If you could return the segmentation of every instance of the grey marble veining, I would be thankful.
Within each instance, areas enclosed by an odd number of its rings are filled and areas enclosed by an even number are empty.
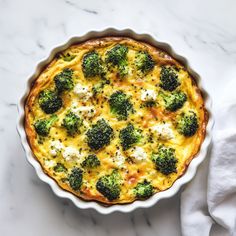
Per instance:
[[[18,137],[15,126],[17,113],[16,105],[23,90],[28,77],[33,71],[37,62],[48,55],[51,48],[66,41],[71,35],[80,35],[90,30],[101,29],[108,27],[131,28],[138,32],[148,32],[160,40],[169,42],[178,53],[187,57],[194,69],[202,75],[206,89],[211,93],[215,106],[220,104],[220,92],[222,84],[229,84],[236,75],[236,27],[235,14],[236,4],[234,0],[218,1],[214,0],[206,1],[190,1],[184,0],[180,1],[168,0],[155,1],[135,0],[118,1],[104,0],[97,1],[89,0],[84,1],[70,0],[0,0],[0,141],[1,158],[0,173],[0,235],[8,236],[15,235],[34,236],[49,235],[102,235],[145,236],[158,235],[180,235],[179,202],[180,193],[173,198],[161,201],[155,206],[149,209],[139,209],[129,214],[114,213],[107,216],[103,216],[92,210],[79,210],[71,203],[55,196],[47,185],[41,182],[36,175],[34,170],[27,162]]]

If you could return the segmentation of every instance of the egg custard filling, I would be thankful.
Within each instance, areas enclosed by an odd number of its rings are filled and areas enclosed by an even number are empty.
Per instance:
[[[192,159],[196,156],[204,139],[207,120],[207,115],[202,95],[194,79],[181,64],[165,52],[148,44],[128,38],[118,37],[108,37],[91,40],[70,47],[57,55],[38,77],[33,84],[28,96],[25,106],[25,128],[28,140],[35,157],[41,165],[45,173],[56,181],[60,187],[85,200],[93,200],[111,205],[116,204],[129,203],[139,199],[143,200],[171,187],[175,181],[183,175]]]

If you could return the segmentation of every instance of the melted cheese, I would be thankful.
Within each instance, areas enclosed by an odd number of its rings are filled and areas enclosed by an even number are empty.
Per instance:
[[[205,114],[203,100],[189,73],[178,63],[163,52],[148,45],[128,39],[112,40],[101,40],[102,43],[91,42],[80,45],[75,45],[64,51],[75,56],[73,60],[68,62],[60,58],[54,59],[51,63],[40,75],[35,86],[33,87],[26,106],[27,116],[26,123],[30,144],[36,157],[48,174],[57,181],[61,187],[85,199],[92,199],[108,203],[107,199],[102,196],[96,189],[96,182],[102,176],[110,173],[112,169],[118,168],[122,179],[120,198],[108,204],[133,202],[135,198],[132,190],[137,184],[145,179],[152,183],[155,193],[169,188],[183,173],[186,167],[199,149],[204,136]],[[111,83],[104,86],[103,91],[94,98],[92,96],[92,87],[100,83],[100,78],[86,79],[81,69],[82,59],[84,54],[95,49],[104,61],[106,52],[118,42],[129,46],[128,58],[129,72],[127,78],[119,79],[116,69],[107,72],[107,78]],[[33,124],[35,120],[48,117],[39,107],[37,98],[40,91],[46,88],[54,89],[53,77],[65,68],[71,68],[74,72],[73,78],[75,85],[73,90],[62,94],[63,108],[56,112],[58,119],[51,128],[49,136],[40,141],[34,130]],[[86,142],[86,131],[101,118],[105,119],[114,130],[114,137],[109,145],[95,152],[101,163],[99,167],[83,173],[83,183],[80,191],[73,191],[65,180],[73,167],[80,167],[81,162],[91,151]],[[166,64],[171,63],[176,65],[179,69],[178,74],[181,84],[179,88],[187,94],[188,100],[181,109],[171,113],[165,111],[162,98],[158,97],[161,65],[158,60],[163,60]],[[151,158],[152,152],[156,151],[159,144],[164,144],[176,149],[177,167],[177,172],[166,176],[156,170]],[[108,99],[116,90],[122,90],[129,96],[135,112],[130,114],[127,119],[119,121],[110,111]],[[190,109],[194,110],[197,114],[199,119],[199,130],[194,136],[186,138],[178,133],[175,128],[175,119],[181,113]],[[119,132],[122,128],[126,127],[128,123],[132,123],[138,128],[142,130],[143,139],[137,146],[127,151],[121,151]],[[156,62],[154,69],[144,76],[139,74],[133,65],[136,51],[147,50]],[[68,110],[72,110],[83,119],[83,124],[80,129],[80,133],[74,136],[68,136],[66,131],[61,125],[63,119]],[[53,167],[57,163],[63,163],[68,172],[55,173]],[[142,107],[143,101],[156,100],[158,107]],[[148,141],[149,133],[154,133],[153,143]],[[135,162],[129,162],[129,157],[133,158]]]

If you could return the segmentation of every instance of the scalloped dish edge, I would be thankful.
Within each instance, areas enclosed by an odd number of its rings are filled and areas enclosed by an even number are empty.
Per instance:
[[[208,148],[211,142],[211,133],[214,122],[212,117],[211,108],[211,99],[209,95],[203,87],[201,78],[189,65],[187,59],[175,53],[170,45],[166,43],[156,41],[153,37],[148,34],[138,34],[130,29],[118,30],[113,28],[109,28],[101,31],[91,31],[80,37],[71,37],[65,44],[58,46],[51,50],[49,57],[39,62],[33,74],[29,78],[25,88],[24,93],[18,104],[18,109],[17,130],[21,139],[22,145],[25,151],[28,162],[34,167],[39,178],[44,182],[49,184],[55,194],[61,198],[70,199],[78,208],[85,209],[94,209],[102,214],[108,214],[117,211],[127,213],[139,208],[147,208],[152,206],[162,199],[169,198],[176,194],[182,186],[191,180],[195,175],[198,167],[203,161],[207,155]],[[188,71],[195,79],[199,88],[203,94],[205,107],[208,112],[208,120],[205,138],[198,153],[190,163],[184,175],[177,179],[170,188],[155,195],[144,201],[140,200],[127,204],[119,205],[105,206],[97,202],[83,200],[68,192],[59,187],[56,182],[45,173],[43,171],[42,167],[34,157],[27,140],[26,134],[24,128],[24,116],[25,118],[24,110],[25,100],[30,90],[32,82],[35,80],[44,68],[54,57],[57,53],[70,47],[72,44],[79,43],[95,38],[105,37],[107,36],[121,36],[128,37],[148,43],[165,51],[186,67]]]

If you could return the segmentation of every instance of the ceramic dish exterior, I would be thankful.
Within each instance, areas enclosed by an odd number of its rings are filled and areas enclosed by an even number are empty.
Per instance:
[[[210,109],[211,102],[209,96],[202,87],[200,76],[190,68],[186,59],[175,54],[169,45],[155,41],[152,37],[146,34],[137,34],[130,30],[121,30],[109,29],[99,32],[90,32],[81,37],[72,37],[67,43],[52,50],[49,57],[45,60],[39,63],[34,74],[30,77],[27,88],[24,95],[20,101],[18,108],[19,108],[19,115],[18,130],[21,137],[23,146],[26,152],[28,161],[34,166],[39,177],[41,179],[49,184],[57,196],[71,199],[78,208],[93,208],[101,213],[106,214],[115,211],[129,212],[139,207],[148,207],[153,205],[162,198],[166,198],[174,195],[182,185],[192,179],[196,172],[197,167],[204,159],[206,155],[208,146],[210,142],[210,133],[213,121],[211,116]],[[209,119],[206,130],[206,137],[197,156],[192,160],[184,175],[175,182],[172,187],[164,191],[154,195],[150,198],[144,201],[137,200],[135,202],[123,205],[119,205],[105,206],[96,202],[90,202],[82,200],[60,188],[53,179],[44,173],[40,165],[34,156],[28,144],[24,128],[24,110],[25,100],[29,92],[32,83],[39,75],[45,67],[55,56],[57,53],[66,49],[72,45],[96,38],[106,37],[108,36],[123,37],[127,37],[144,42],[145,42],[166,52],[182,64],[196,81],[198,86],[202,92],[205,103],[205,107],[209,114]]]

